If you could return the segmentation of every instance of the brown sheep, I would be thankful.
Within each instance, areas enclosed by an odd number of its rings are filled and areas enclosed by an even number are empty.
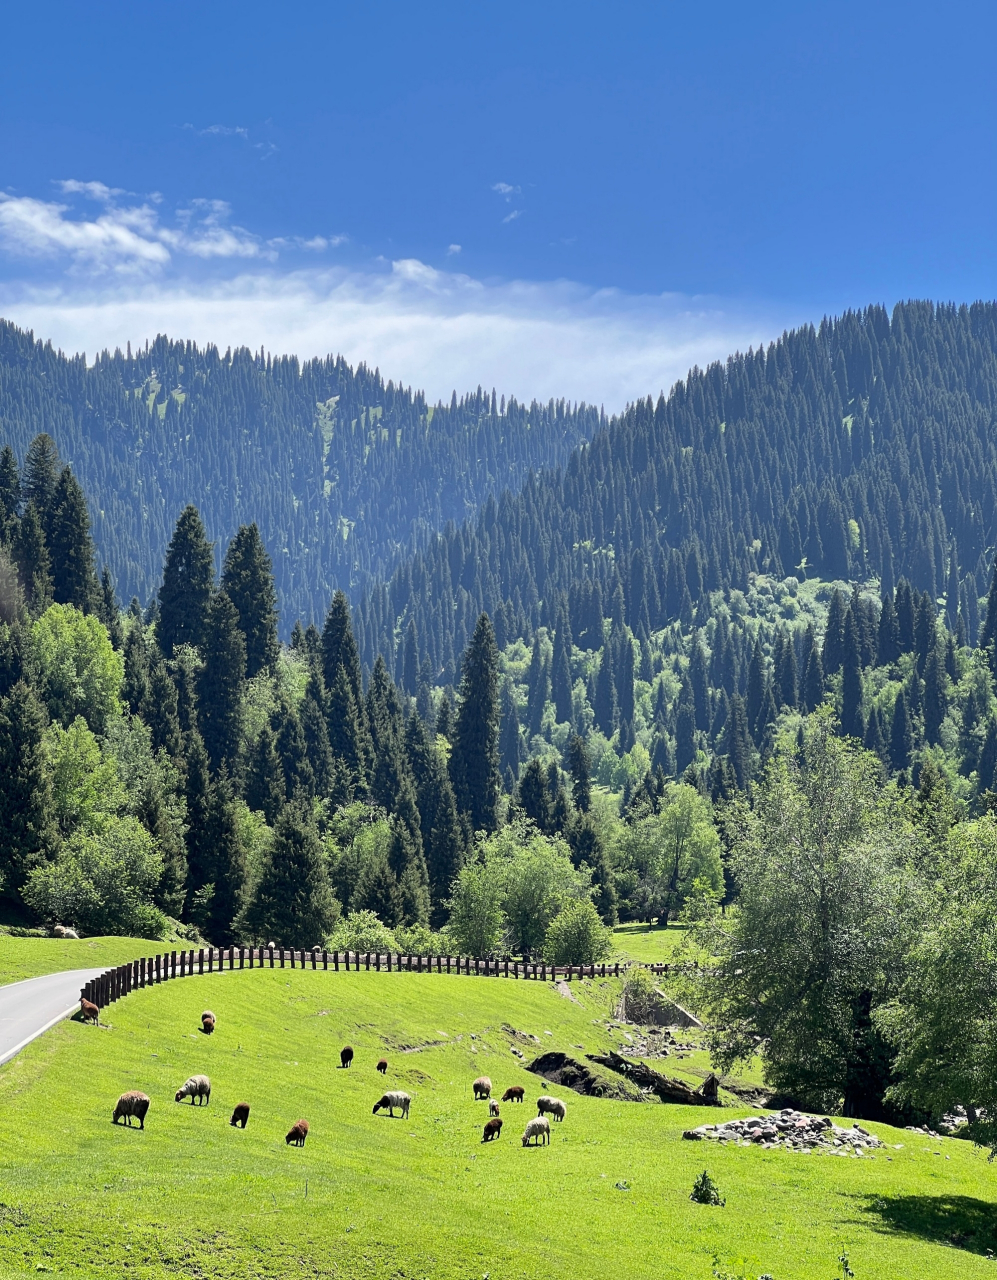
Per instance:
[[[500,1117],[493,1117],[486,1122],[483,1131],[482,1142],[488,1142],[499,1137],[503,1122]]]
[[[129,1091],[122,1094],[119,1098],[113,1113],[112,1122],[116,1124],[123,1117],[127,1126],[131,1126],[132,1117],[139,1118],[139,1128],[144,1130],[144,1120],[150,1104],[150,1098],[145,1094],[139,1091]]]
[[[97,1005],[81,997],[81,1008],[82,1018],[84,1022],[92,1022],[96,1025],[99,1025],[99,1015],[100,1011]]]
[[[486,1076],[480,1076],[473,1083],[474,1100],[484,1100],[490,1097],[492,1086],[490,1079]]]
[[[513,1101],[523,1103],[525,1091],[523,1086],[511,1086],[503,1093],[502,1102]]]
[[[382,1075],[386,1074],[388,1064],[387,1059],[381,1058],[376,1065],[376,1070]]]
[[[250,1110],[250,1104],[243,1102],[236,1105],[230,1120],[230,1125],[234,1126],[238,1126],[245,1130],[248,1121]]]
[[[303,1147],[308,1136],[308,1120],[296,1120],[291,1127],[291,1131],[284,1140],[288,1146]]]
[[[206,1011],[201,1014],[202,1031],[206,1034],[212,1034],[215,1028],[216,1022],[215,1015],[210,1011]]]
[[[352,1046],[348,1045],[341,1050],[341,1068],[347,1069],[351,1066],[354,1056],[354,1050]]]

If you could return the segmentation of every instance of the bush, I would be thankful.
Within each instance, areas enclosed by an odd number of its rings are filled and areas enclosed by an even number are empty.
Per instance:
[[[380,919],[375,912],[368,910],[351,912],[340,920],[328,941],[328,949],[336,951],[354,951],[362,954],[396,952],[399,948],[395,935]]]
[[[696,1179],[690,1199],[699,1204],[721,1207],[725,1206],[725,1200],[720,1197],[719,1190],[716,1184],[705,1169],[702,1174]]]
[[[647,1022],[656,1002],[654,982],[648,970],[642,967],[633,966],[627,972],[624,984],[624,1011],[628,1020],[640,1023]]]
[[[62,845],[55,861],[31,871],[21,895],[29,906],[46,921],[65,923],[88,935],[130,935],[158,939],[166,932],[167,919],[150,901],[162,874],[162,859],[149,832],[133,817],[109,818],[99,832],[77,831]]]
[[[405,955],[435,955],[446,954],[448,940],[442,934],[433,932],[425,925],[418,924],[408,927],[399,927],[394,930],[394,935],[398,952]]]
[[[571,902],[561,910],[548,927],[544,947],[544,957],[557,965],[577,965],[593,963],[606,957],[611,951],[612,931],[604,926],[592,902],[588,900]]]

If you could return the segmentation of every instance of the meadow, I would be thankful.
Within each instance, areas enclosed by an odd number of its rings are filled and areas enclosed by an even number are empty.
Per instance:
[[[992,1273],[994,1175],[983,1153],[956,1139],[934,1140],[870,1124],[893,1148],[864,1159],[798,1154],[683,1142],[682,1131],[708,1119],[748,1113],[743,1105],[725,1112],[585,1097],[547,1085],[523,1068],[534,1054],[551,1047],[578,1055],[627,1045],[610,1021],[619,990],[615,981],[572,983],[570,1000],[548,984],[429,975],[307,972],[275,969],[189,979],[137,992],[106,1009],[106,1027],[65,1021],[0,1070],[0,1276],[251,1277],[301,1276],[440,1278],[655,1277],[710,1280],[714,1254],[733,1272],[785,1280],[829,1280],[844,1246],[857,1280],[965,1277]],[[471,1080],[485,1072],[498,1090],[522,1083],[530,1100],[549,1090],[566,1098],[569,1113],[547,1148],[523,1150],[519,1134],[535,1107],[504,1104],[501,1140],[481,1145],[487,1105],[472,1101]],[[136,1087],[153,1098],[144,1131],[111,1125],[116,1096]],[[173,1094],[188,1074],[209,1073],[214,1091],[206,1109],[174,1104]],[[414,1098],[408,1122],[370,1112],[383,1088],[406,1089]],[[706,1165],[727,1197],[724,1209],[690,1202],[692,1182]],[[299,1116],[312,1126],[305,1149],[287,1148],[283,1136]],[[245,1099],[253,1109],[245,1132],[228,1126],[232,1106]],[[199,1014],[209,1006],[219,1018],[213,1037],[199,1032]],[[339,1069],[339,1049],[348,1041],[357,1051],[352,1069]],[[382,1053],[390,1063],[385,1081],[374,1070]]]
[[[116,936],[87,938],[79,940],[0,934],[0,985],[70,969],[111,967],[162,949],[162,945],[148,940]]]

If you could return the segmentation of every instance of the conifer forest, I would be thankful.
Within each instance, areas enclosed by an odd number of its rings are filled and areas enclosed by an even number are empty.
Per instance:
[[[908,304],[848,313],[700,371],[615,416],[566,400],[526,406],[489,389],[438,404],[341,359],[304,362],[161,339],[141,350],[68,358],[7,323],[0,330],[0,916],[20,928],[61,922],[87,933],[351,946],[553,957],[563,964],[604,958],[618,922],[679,920],[711,970],[709,1035],[716,1062],[728,1068],[765,1045],[769,1080],[796,1103],[912,1123],[964,1103],[976,1136],[997,1145],[997,1096],[987,1066],[997,1041],[986,1006],[997,895],[997,305]]]

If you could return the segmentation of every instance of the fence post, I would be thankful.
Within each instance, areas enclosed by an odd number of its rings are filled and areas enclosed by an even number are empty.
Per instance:
[[[337,972],[339,971],[339,953],[337,949],[333,954],[334,971]]]
[[[327,950],[323,949],[322,955],[323,957],[323,969],[327,971],[328,969],[328,961],[329,959]]]

